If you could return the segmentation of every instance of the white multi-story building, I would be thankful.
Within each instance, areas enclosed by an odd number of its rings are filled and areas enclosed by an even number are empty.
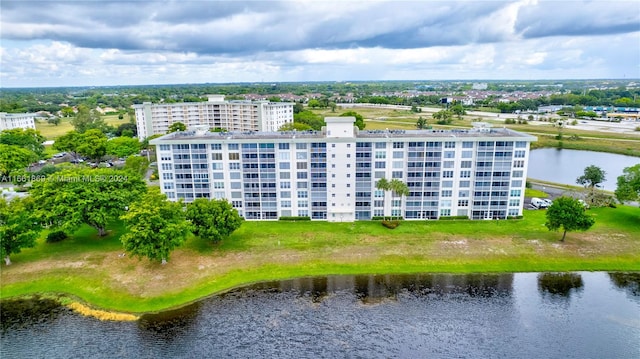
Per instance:
[[[401,216],[407,219],[435,219],[445,216],[467,216],[473,219],[488,219],[522,215],[530,144],[536,137],[503,128],[493,128],[481,123],[467,130],[390,130],[358,131],[353,125],[355,120],[352,116],[325,118],[326,126],[320,131],[210,133],[206,128],[169,134],[150,141],[156,146],[161,189],[169,199],[190,202],[197,198],[227,199],[248,220],[267,220],[287,216],[308,216],[315,220],[342,221],[365,220],[380,216]],[[377,189],[376,184],[380,178],[403,180],[409,188],[409,195],[400,197]]]
[[[189,128],[195,126],[207,126],[211,129],[219,128],[228,131],[278,131],[282,125],[293,122],[293,103],[261,101],[225,101],[223,95],[209,95],[207,102],[173,103],[154,104],[149,102],[134,106],[138,136],[141,140],[155,134],[165,134],[173,123],[180,122],[184,124]]]
[[[0,112],[0,131],[12,129],[16,128],[29,129],[35,129],[35,121],[36,113],[8,113]]]

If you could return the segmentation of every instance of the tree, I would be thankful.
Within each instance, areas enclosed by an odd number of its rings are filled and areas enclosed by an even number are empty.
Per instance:
[[[589,165],[584,170],[584,174],[576,179],[576,183],[583,185],[592,189],[601,183],[605,181],[606,172],[600,168],[594,165]]]
[[[624,168],[623,174],[617,178],[617,187],[615,191],[615,195],[617,199],[621,202],[630,201],[636,201],[640,196],[640,164],[638,164],[633,166]]]
[[[29,129],[15,128],[16,129],[11,129],[0,132],[0,144],[19,146],[28,150],[36,154],[40,158],[42,157],[44,150],[43,142],[46,140],[38,131],[30,128]]]
[[[63,151],[72,153],[76,154],[81,138],[80,134],[76,131],[70,131],[56,139],[53,145],[53,148],[59,151]]]
[[[124,123],[118,126],[115,132],[116,137],[117,136],[122,136],[133,137],[137,136],[137,127],[135,123],[127,122],[129,123]],[[127,133],[129,133],[132,135],[125,135],[125,131],[131,131]]]
[[[16,171],[22,170],[32,163],[38,160],[38,156],[30,150],[14,145],[10,145],[0,144],[0,182],[9,182],[5,177]]]
[[[107,143],[108,139],[104,133],[97,129],[91,129],[83,133],[78,137],[78,145],[76,149],[77,153],[83,156],[88,157],[97,162],[102,157],[106,154]]]
[[[437,112],[432,115],[434,119],[436,119],[438,124],[444,125],[449,124],[452,122],[452,112],[448,110],[442,110]]]
[[[417,121],[416,123],[416,127],[419,129],[428,129],[429,127],[427,123],[427,120],[420,116]]]
[[[190,226],[186,219],[181,202],[169,202],[165,195],[160,193],[159,188],[153,187],[138,201],[132,204],[126,214],[121,216],[127,226],[127,232],[121,238],[125,251],[139,258],[146,257],[152,260],[161,260],[163,265],[167,263],[170,252],[182,244],[186,239]]]
[[[303,111],[294,115],[294,123],[300,123],[305,124],[309,126],[315,130],[320,130],[325,124],[324,120],[323,120],[322,116],[316,114],[310,111]]]
[[[96,229],[101,237],[107,234],[106,229],[108,224],[124,213],[126,207],[139,198],[146,190],[146,185],[140,176],[129,172],[123,172],[106,168],[93,169],[85,168],[76,168],[58,172],[44,180],[32,182],[30,192],[36,203],[41,216],[46,223],[50,223],[55,227],[70,233],[82,224],[86,224]]]
[[[106,133],[110,131],[110,126],[107,125],[101,117],[101,113],[93,109],[89,109],[87,106],[82,105],[78,106],[78,111],[75,117],[70,121],[76,131],[81,134],[89,130],[95,129],[100,131]]]
[[[319,101],[316,99],[313,99],[309,100],[307,105],[308,105],[309,108],[317,108],[321,107],[320,101]]]
[[[27,248],[34,247],[39,234],[42,228],[39,223],[39,219],[35,214],[33,207],[33,200],[29,198],[14,198],[11,202],[7,203],[3,197],[0,197],[0,255],[4,258],[6,265],[11,265],[10,255],[20,253],[22,248]]]
[[[408,195],[409,193],[409,189],[407,185],[399,179],[395,178],[389,182],[389,188],[395,196],[397,196],[401,197],[401,202],[403,197]],[[392,212],[392,219],[393,217],[393,210]]]
[[[107,141],[106,148],[106,153],[121,158],[127,157],[134,154],[139,153],[140,149],[140,143],[137,138],[125,137],[117,137]]]
[[[242,223],[242,219],[235,208],[225,200],[212,200],[200,198],[187,205],[186,218],[191,222],[192,226],[191,231],[196,235],[204,239],[216,243],[227,237],[234,231],[239,228]]]
[[[70,117],[74,115],[75,113],[73,108],[68,106],[67,106],[65,107],[64,107],[60,110],[63,117]]]
[[[312,130],[314,129],[310,126],[304,123],[296,122],[292,122],[294,123],[287,123],[283,125],[279,128],[279,131],[292,131],[294,130],[299,131],[303,131]]]
[[[47,122],[49,124],[53,124],[51,125],[58,126],[60,124],[61,120],[61,118],[57,116],[53,116],[49,118],[48,117]]]
[[[457,116],[458,120],[462,119],[462,116],[467,114],[462,104],[454,104],[450,109],[451,112]]]
[[[124,168],[125,171],[129,171],[138,175],[144,177],[149,166],[149,162],[146,157],[138,156],[130,156],[126,158]]]
[[[552,205],[547,209],[546,214],[547,222],[546,220],[545,226],[551,231],[556,231],[562,228],[563,234],[561,241],[564,241],[567,231],[587,231],[596,221],[590,216],[586,214],[586,211],[582,203],[578,199],[563,196],[554,200]]]
[[[186,129],[187,129],[185,124],[181,122],[173,122],[169,127],[167,133],[171,133],[181,131],[186,131]]]
[[[362,130],[367,126],[365,125],[363,116],[354,111],[349,111],[339,115],[342,117],[355,117],[356,119],[355,124],[358,128],[358,129]]]
[[[383,203],[385,202],[385,198],[387,190],[388,191],[390,191],[390,185],[389,181],[385,178],[382,178],[376,182],[376,189],[384,191],[383,192]],[[386,213],[386,209],[383,209],[384,213]],[[386,214],[385,215],[382,217],[386,217]]]

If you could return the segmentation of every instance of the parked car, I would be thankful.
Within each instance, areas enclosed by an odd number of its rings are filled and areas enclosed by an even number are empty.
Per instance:
[[[542,199],[542,201],[546,203],[546,207],[550,207],[553,203],[554,202],[549,199]]]
[[[531,205],[539,209],[543,208],[547,208],[548,206],[547,202],[544,200],[539,198],[533,197],[531,200]]]

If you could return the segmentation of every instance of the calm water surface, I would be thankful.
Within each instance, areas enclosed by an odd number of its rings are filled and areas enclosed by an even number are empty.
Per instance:
[[[640,273],[587,273],[545,274],[527,273],[494,275],[406,275],[321,277],[260,284],[205,299],[180,310],[145,316],[138,322],[104,322],[80,316],[49,302],[3,302],[0,358],[368,358],[640,358]]]
[[[558,183],[575,185],[578,177],[584,174],[584,169],[591,165],[598,166],[606,172],[606,180],[603,184],[605,190],[615,190],[618,176],[622,175],[624,168],[640,164],[640,158],[615,154],[599,152],[549,148],[531,150],[528,171],[528,178],[543,180]]]

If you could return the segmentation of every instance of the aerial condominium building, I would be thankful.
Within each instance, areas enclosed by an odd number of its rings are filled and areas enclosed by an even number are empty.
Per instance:
[[[455,130],[359,130],[354,127],[354,117],[329,117],[322,131],[253,132],[210,133],[206,126],[195,130],[168,134],[150,142],[156,146],[161,189],[169,199],[190,202],[197,198],[227,199],[246,220],[274,220],[284,216],[308,216],[315,220],[342,221],[366,220],[382,216],[401,216],[408,220],[435,219],[446,216],[467,216],[472,219],[500,219],[522,215],[530,144],[536,137],[503,128],[491,128],[488,124],[476,123],[473,129]],[[409,192],[405,197],[377,189],[376,184],[382,177],[388,180],[399,179],[407,185]]]
[[[13,129],[17,128],[28,129],[35,129],[35,121],[36,113],[10,113],[0,112],[0,131]]]
[[[165,134],[173,123],[180,122],[184,124],[189,128],[195,126],[207,126],[211,129],[219,128],[229,131],[278,131],[282,125],[293,122],[293,103],[261,101],[225,101],[223,95],[208,95],[208,102],[170,103],[155,104],[148,102],[133,106],[135,111],[138,137],[142,139],[155,134]]]

